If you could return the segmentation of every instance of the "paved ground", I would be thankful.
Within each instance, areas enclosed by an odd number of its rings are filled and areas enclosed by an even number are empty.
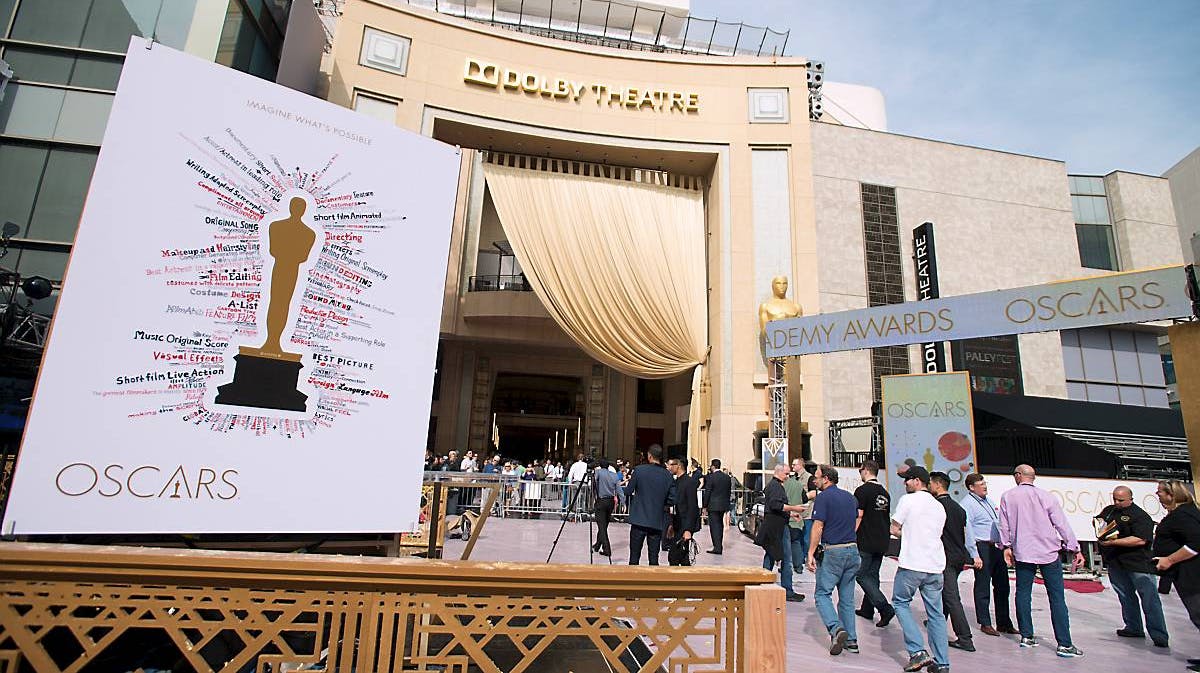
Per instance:
[[[1156,648],[1149,642],[1118,638],[1114,632],[1121,627],[1119,605],[1111,588],[1091,595],[1068,591],[1073,640],[1086,654],[1079,659],[1061,659],[1055,656],[1047,600],[1041,586],[1035,586],[1033,606],[1036,633],[1046,641],[1040,648],[1018,649],[1016,636],[991,637],[975,632],[976,654],[951,650],[951,664],[955,671],[1004,671],[1008,673],[1043,673],[1047,671],[1086,671],[1090,673],[1128,673],[1184,671],[1187,657],[1200,657],[1200,635],[1190,622],[1176,594],[1164,597],[1164,609],[1173,644],[1169,651]],[[862,653],[832,657],[827,654],[828,639],[812,602],[813,577],[807,573],[796,578],[795,588],[809,597],[802,603],[788,603],[788,671],[899,671],[907,658],[898,622],[880,630],[864,620],[857,620]],[[560,522],[511,519],[489,519],[471,559],[545,563]],[[700,554],[700,565],[760,565],[762,554],[749,538],[733,530],[726,530],[725,556]],[[568,523],[551,561],[555,563],[588,563],[588,524]],[[615,562],[622,563],[628,559],[628,526],[614,523],[611,528]],[[973,618],[971,573],[962,574],[962,590],[969,618]],[[896,562],[888,559],[883,567],[884,592],[889,595]],[[463,543],[452,541],[447,550],[447,558],[457,558]],[[707,528],[698,535],[703,550],[708,548]],[[607,559],[596,554],[596,563],[608,563]]]

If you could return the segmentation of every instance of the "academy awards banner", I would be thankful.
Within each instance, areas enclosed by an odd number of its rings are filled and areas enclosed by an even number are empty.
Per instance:
[[[27,424],[3,529],[6,534],[221,532],[397,532],[415,528],[459,159],[454,148],[253,77],[135,38],[130,46],[78,233]]]
[[[968,372],[950,372],[881,377],[883,429],[888,490],[895,502],[905,493],[904,482],[896,475],[910,465],[920,466],[931,472],[940,471],[949,475],[951,495],[957,500],[966,494],[964,482],[967,475],[975,471],[976,459],[972,404]]]

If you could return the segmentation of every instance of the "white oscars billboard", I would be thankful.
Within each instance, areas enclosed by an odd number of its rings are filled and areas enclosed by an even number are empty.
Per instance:
[[[27,424],[3,529],[6,534],[222,532],[397,532],[415,527],[459,158],[454,148],[259,79],[135,38],[130,47],[84,211]]]

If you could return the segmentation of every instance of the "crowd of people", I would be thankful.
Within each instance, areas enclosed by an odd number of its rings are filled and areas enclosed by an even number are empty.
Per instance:
[[[975,574],[973,599],[977,631],[988,636],[1016,635],[1021,649],[1040,646],[1032,618],[1033,584],[1040,575],[1048,598],[1057,657],[1078,658],[1084,653],[1072,640],[1062,557],[1066,552],[1074,570],[1085,562],[1079,544],[1056,497],[1035,485],[1036,471],[1029,465],[1018,465],[1013,472],[1015,486],[996,502],[989,498],[985,476],[973,473],[966,478],[967,493],[959,502],[949,495],[950,476],[911,465],[900,475],[907,493],[895,504],[878,480],[879,465],[869,460],[858,469],[863,483],[852,494],[838,487],[838,469],[825,465],[806,465],[797,460],[790,466],[779,464],[764,491],[765,518],[755,542],[764,548],[764,568],[779,566],[779,580],[791,602],[805,600],[792,586],[793,572],[815,572],[815,604],[830,639],[829,653],[858,652],[856,615],[884,629],[896,618],[902,630],[908,656],[904,671],[949,672],[951,649],[975,652],[974,634],[958,589],[959,573],[968,568]],[[1175,589],[1195,626],[1200,629],[1200,512],[1190,491],[1177,480],[1158,484],[1158,499],[1168,513],[1156,527],[1149,515],[1134,503],[1132,491],[1124,485],[1113,490],[1113,504],[1098,514],[1099,546],[1125,622],[1117,636],[1150,640],[1156,647],[1169,648],[1169,636],[1159,596]],[[879,567],[893,537],[899,539],[898,566],[890,599],[880,590]],[[1010,613],[1009,568],[1015,570],[1015,626]],[[918,623],[911,603],[920,596],[926,619]],[[1189,659],[1188,671],[1200,671],[1200,659]],[[858,589],[862,589],[862,605],[854,609]],[[804,532],[792,533],[797,522]]]
[[[763,568],[776,569],[788,602],[802,602],[806,597],[794,589],[794,574],[814,573],[816,610],[830,638],[830,655],[859,652],[856,616],[885,629],[895,619],[902,631],[909,659],[903,670],[949,673],[951,649],[975,652],[975,633],[959,591],[959,575],[966,569],[975,574],[972,599],[977,632],[990,637],[1016,636],[1019,648],[1040,647],[1032,618],[1033,584],[1040,575],[1048,599],[1056,656],[1071,659],[1085,654],[1072,640],[1062,555],[1067,554],[1073,571],[1085,563],[1081,548],[1056,497],[1035,485],[1035,468],[1022,464],[1013,469],[1014,486],[995,502],[981,473],[965,477],[966,495],[957,501],[950,494],[950,476],[911,465],[900,475],[907,493],[896,502],[878,481],[879,465],[868,460],[858,469],[862,484],[852,493],[840,488],[838,468],[797,461],[777,465],[763,490],[763,515],[754,541],[764,549]],[[738,482],[715,458],[706,474],[695,460],[665,458],[662,446],[652,445],[639,465],[602,459],[589,464],[582,454],[569,466],[547,460],[524,465],[495,456],[482,461],[472,452],[427,458],[427,469],[501,474],[521,479],[564,482],[564,502],[588,484],[598,532],[593,551],[611,557],[610,523],[616,514],[625,513],[629,524],[630,565],[658,564],[664,550],[671,565],[691,565],[697,550],[697,537],[707,517],[712,554],[723,554],[725,527],[736,523]],[[1160,596],[1175,591],[1194,625],[1200,630],[1200,514],[1192,492],[1178,480],[1158,484],[1157,496],[1167,515],[1157,524],[1135,502],[1129,487],[1116,487],[1111,504],[1098,514],[1098,545],[1124,621],[1116,636],[1149,640],[1156,646],[1167,649],[1171,644]],[[880,569],[894,538],[899,540],[898,565],[890,598],[881,588]],[[918,623],[911,604],[920,597],[926,618]],[[1200,672],[1200,659],[1188,659],[1188,670]],[[1015,592],[1010,590],[1009,570],[1015,571]]]

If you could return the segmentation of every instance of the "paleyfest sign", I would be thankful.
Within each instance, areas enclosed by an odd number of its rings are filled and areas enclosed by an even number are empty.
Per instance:
[[[454,148],[247,75],[135,38],[129,50],[93,179],[30,413],[3,530],[9,534],[119,532],[396,532],[415,528],[445,272],[459,160]]]
[[[990,336],[1062,330],[1101,325],[1156,321],[1192,315],[1183,267],[1174,267],[1107,275],[1094,278],[942,298],[780,320],[768,323],[766,354],[771,358],[927,342],[959,340]]]
[[[957,499],[965,495],[964,477],[975,471],[976,455],[969,375],[965,372],[952,372],[881,377],[884,444],[887,448],[887,485],[894,502],[906,493],[903,482],[896,477],[902,467],[919,466],[930,472],[939,471],[947,474],[951,483],[949,492]]]

